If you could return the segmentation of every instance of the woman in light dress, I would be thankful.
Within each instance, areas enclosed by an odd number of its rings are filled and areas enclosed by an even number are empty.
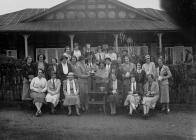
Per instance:
[[[41,69],[39,69],[38,72],[38,76],[32,79],[30,86],[31,94],[30,92],[30,97],[32,98],[35,105],[37,109],[37,111],[35,115],[37,116],[37,117],[41,115],[42,113],[41,109],[43,104],[45,101],[45,93],[47,89],[47,82],[45,78],[44,77],[44,71]]]
[[[157,69],[157,76],[160,92],[160,102],[162,105],[162,111],[166,111],[164,112],[168,113],[170,112],[169,103],[170,99],[169,101],[169,80],[168,80],[171,76],[172,78],[172,75],[168,66],[164,65],[163,66],[163,62],[162,58],[159,58],[158,61],[158,65],[159,65]]]
[[[140,95],[139,97],[140,93],[139,92],[140,90],[138,89],[139,87],[136,82],[135,77],[134,75],[131,75],[131,82],[130,82],[128,94],[124,103],[124,106],[129,106],[129,115],[132,116],[133,110],[136,110],[140,102]]]
[[[67,77],[68,79],[63,82],[63,90],[65,97],[63,104],[64,106],[68,106],[68,116],[72,115],[72,113],[71,106],[74,105],[76,110],[76,115],[78,116],[80,115],[79,110],[80,106],[79,91],[79,87],[78,82],[75,78],[74,80],[74,73],[70,72]]]
[[[48,84],[46,85],[48,85],[47,90],[48,92],[46,98],[46,102],[51,103],[51,113],[54,114],[55,112],[55,108],[59,102],[60,94],[60,90],[61,84],[60,80],[56,78],[56,74],[53,70],[51,73],[51,78],[52,79],[48,80]]]
[[[152,109],[154,109],[159,98],[159,88],[158,83],[154,80],[154,76],[152,74],[148,74],[150,75],[147,75],[147,79],[148,79],[146,84],[144,86],[144,95],[142,103],[143,105],[143,110],[145,120],[147,117],[148,119],[149,114],[149,110]]]
[[[142,68],[146,73],[146,75],[152,74],[155,78],[156,72],[156,68],[154,62],[151,62],[150,57],[150,55],[146,55],[145,58],[146,63],[144,64],[143,64]]]
[[[130,75],[136,71],[136,67],[135,64],[131,63],[129,58],[128,56],[124,56],[124,63],[120,66],[120,70],[122,75],[123,83],[123,94],[122,94],[124,101],[126,98],[127,94],[129,90],[130,79]]]

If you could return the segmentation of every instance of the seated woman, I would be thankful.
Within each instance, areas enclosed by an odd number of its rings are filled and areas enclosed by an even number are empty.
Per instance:
[[[152,74],[148,74],[150,75],[147,75],[147,82],[144,86],[144,95],[142,103],[143,104],[144,118],[146,119],[148,117],[149,109],[154,109],[159,98],[159,88],[158,83],[154,80],[154,76]]]
[[[61,84],[60,80],[56,78],[56,74],[53,70],[51,73],[51,78],[52,79],[48,80],[48,87],[47,89],[48,93],[46,97],[46,102],[52,103],[51,104],[51,113],[54,114],[55,112],[55,108],[57,105],[59,101],[60,94],[60,90]]]
[[[44,79],[44,74],[42,69],[39,69],[38,72],[38,76],[32,79],[30,86],[31,94],[30,92],[30,97],[32,98],[35,105],[37,109],[37,111],[35,115],[38,117],[39,116],[42,114],[41,109],[42,106],[45,100],[45,93],[47,89],[47,82],[45,78]]]
[[[108,101],[110,105],[111,113],[111,115],[115,115],[116,113],[116,104],[117,106],[120,102],[121,96],[119,93],[120,88],[119,90],[120,86],[121,88],[120,83],[120,82],[117,78],[116,74],[114,73],[112,73],[109,78],[108,88],[108,92],[109,96],[108,97]]]
[[[70,72],[67,77],[68,79],[64,81],[63,85],[63,89],[65,97],[64,103],[63,104],[64,106],[68,106],[68,115],[69,117],[72,113],[71,106],[74,105],[75,105],[76,111],[76,115],[78,116],[80,115],[79,110],[80,105],[79,92],[79,86],[77,80],[74,79],[74,73]]]
[[[133,109],[134,110],[136,110],[140,102],[140,98],[139,93],[140,95],[139,91],[139,87],[136,82],[135,76],[133,75],[131,75],[131,80],[130,82],[128,94],[125,100],[124,105],[127,106],[129,105],[129,115],[132,116]]]

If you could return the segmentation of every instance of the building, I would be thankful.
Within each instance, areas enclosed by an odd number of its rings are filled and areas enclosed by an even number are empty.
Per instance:
[[[125,4],[116,0],[68,0],[49,9],[27,9],[3,15],[0,16],[0,42],[1,50],[5,50],[10,56],[10,52],[19,58],[23,58],[26,56],[30,55],[35,58],[40,53],[45,53],[47,61],[54,57],[58,58],[63,52],[66,45],[70,45],[72,50],[74,42],[78,42],[83,47],[86,43],[90,43],[93,48],[99,45],[106,44],[113,47],[118,51],[129,48],[126,46],[131,46],[129,50],[138,55],[149,53],[155,57],[161,54],[165,56],[167,61],[174,64],[178,61],[183,61],[185,56],[184,52],[185,46],[192,51],[191,44],[183,36],[180,32],[180,28],[173,22],[166,12],[158,10],[145,8],[135,8]]]

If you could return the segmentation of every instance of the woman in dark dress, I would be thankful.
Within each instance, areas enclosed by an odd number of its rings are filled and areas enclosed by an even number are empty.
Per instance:
[[[29,88],[31,80],[36,76],[36,70],[35,65],[32,64],[33,60],[31,56],[28,56],[26,59],[26,64],[22,67],[23,81],[23,89],[22,96],[22,100],[26,100],[31,99],[30,96]]]
[[[135,76],[137,84],[139,90],[140,96],[143,96],[144,91],[144,87],[143,89],[145,82],[146,84],[146,74],[144,70],[142,70],[141,63],[138,62],[136,67],[137,67],[135,74]]]
[[[45,56],[44,54],[39,54],[37,58],[38,62],[36,64],[36,74],[40,68],[41,69],[43,70],[45,74],[45,77],[48,81],[49,77],[49,67],[48,63],[45,62],[46,57]]]
[[[58,64],[57,71],[57,78],[61,80],[61,83],[63,83],[63,81],[67,80],[67,76],[69,72],[73,72],[73,70],[71,64],[68,63],[68,57],[66,55],[62,55],[64,56],[61,56],[59,66]],[[60,97],[60,99],[63,99],[64,98],[63,89],[63,84],[61,84]]]

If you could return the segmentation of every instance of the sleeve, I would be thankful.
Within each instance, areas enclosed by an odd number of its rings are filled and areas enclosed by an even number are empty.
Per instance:
[[[45,85],[44,89],[42,89],[42,92],[46,92],[47,90],[47,81],[44,77],[44,81]]]
[[[170,70],[168,66],[166,66],[165,69],[167,73],[167,76],[164,76],[165,79],[167,79],[171,77],[172,77],[171,71]]]
[[[67,92],[67,81],[65,79],[63,82],[63,93],[66,94]]]
[[[79,87],[78,80],[75,80],[76,90],[77,88],[77,93],[78,95],[80,90]]]
[[[58,93],[60,91],[61,83],[61,82],[58,78],[57,81],[58,79],[56,92]]]
[[[33,78],[30,84],[30,90],[37,92],[39,92],[37,88],[34,87],[35,81],[37,79]]]
[[[22,73],[23,77],[26,77],[24,78],[28,79],[27,70],[26,69],[26,65],[23,65],[22,69]]]

